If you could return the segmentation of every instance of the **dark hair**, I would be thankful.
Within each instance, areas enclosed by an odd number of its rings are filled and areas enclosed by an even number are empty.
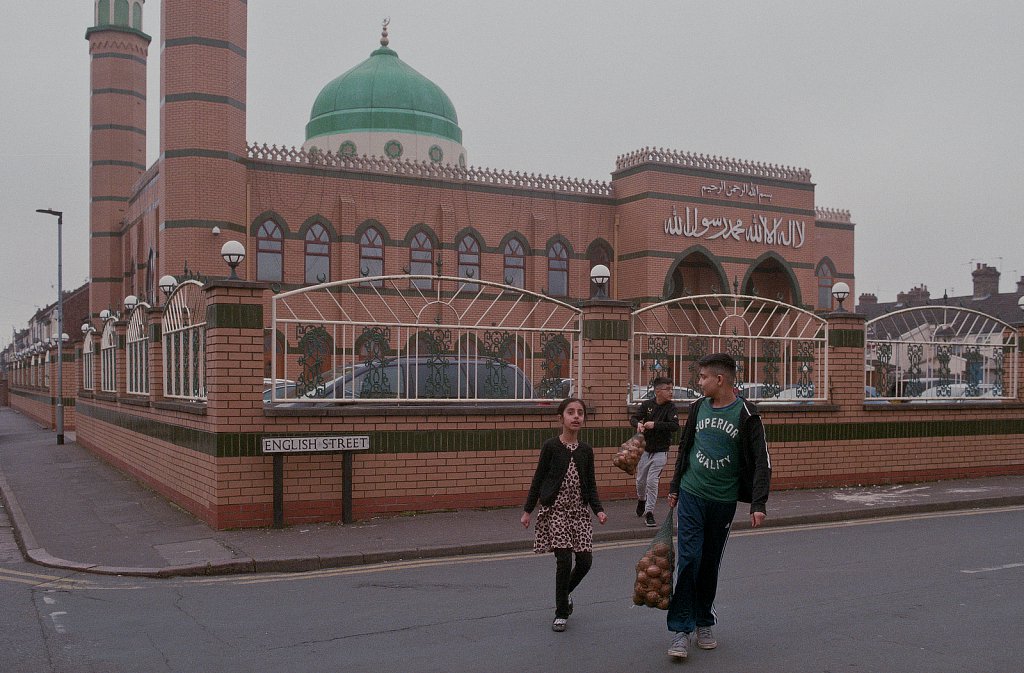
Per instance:
[[[566,408],[573,402],[578,402],[582,406],[585,418],[587,411],[586,403],[581,399],[577,397],[568,397],[560,403],[557,409],[557,415],[562,416]]]
[[[714,370],[718,373],[726,375],[731,379],[735,377],[737,368],[736,360],[730,355],[726,353],[713,353],[701,357],[697,362],[698,368],[708,368]]]
[[[673,381],[669,378],[660,376],[653,379],[651,383],[651,387],[656,389],[660,386],[666,385],[671,386]]]

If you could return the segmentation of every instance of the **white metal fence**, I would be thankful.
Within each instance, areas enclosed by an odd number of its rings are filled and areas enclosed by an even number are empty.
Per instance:
[[[697,361],[709,353],[724,352],[734,357],[738,366],[736,385],[740,394],[749,399],[785,402],[807,402],[826,399],[828,388],[828,325],[824,319],[804,309],[761,297],[729,294],[714,294],[676,298],[641,308],[633,312],[630,351],[630,386],[627,393],[629,402],[637,402],[651,393],[650,384],[655,377],[664,376],[674,380],[676,400],[700,396]]]
[[[1017,397],[1017,364],[1019,352],[1016,328],[996,318],[971,309],[948,306],[923,306],[904,309],[877,317],[866,324],[865,384],[871,395],[882,399],[906,401],[955,401],[1013,399]]]
[[[163,370],[164,397],[195,401],[206,400],[205,360],[206,338],[206,295],[198,281],[187,280],[180,283],[167,300],[162,324],[164,369]]]
[[[129,394],[145,395],[149,393],[149,370],[148,363],[149,327],[147,319],[147,313],[151,306],[143,302],[138,304],[133,310],[129,318],[126,335],[126,389]]]
[[[118,342],[114,319],[109,319],[105,321],[101,337],[101,391],[115,393],[116,389],[116,355]]]
[[[271,382],[267,381],[267,399],[297,404],[348,403],[387,398],[402,402],[539,402],[563,397],[577,388],[582,376],[582,310],[568,303],[519,288],[481,280],[435,275],[399,275],[345,280],[304,288],[272,297],[272,321],[275,334]]]

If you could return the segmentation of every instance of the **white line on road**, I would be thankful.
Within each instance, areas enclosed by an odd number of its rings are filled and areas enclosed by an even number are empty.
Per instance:
[[[991,572],[1024,567],[1024,563],[1012,563],[999,566],[974,569],[962,569],[961,573],[971,574]]]

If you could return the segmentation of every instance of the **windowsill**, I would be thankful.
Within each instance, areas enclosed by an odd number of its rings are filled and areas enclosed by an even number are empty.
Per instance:
[[[493,416],[497,414],[520,415],[554,415],[560,400],[554,400],[550,403],[534,403],[518,405],[513,404],[483,403],[461,405],[441,404],[385,404],[380,402],[311,406],[306,407],[292,406],[284,407],[276,404],[264,403],[264,415],[271,417],[339,417],[377,415],[400,416],[456,416],[479,415]],[[599,411],[591,406],[588,410],[588,416],[596,416]]]
[[[164,400],[150,402],[150,406],[155,409],[165,410],[205,416],[207,413],[207,407],[205,402],[183,402]]]

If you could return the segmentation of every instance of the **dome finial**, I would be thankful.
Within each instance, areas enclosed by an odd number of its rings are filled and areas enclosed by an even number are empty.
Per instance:
[[[380,43],[382,47],[387,47],[389,43],[388,34],[387,29],[390,22],[390,17],[388,17],[383,20],[383,24],[381,36]]]

